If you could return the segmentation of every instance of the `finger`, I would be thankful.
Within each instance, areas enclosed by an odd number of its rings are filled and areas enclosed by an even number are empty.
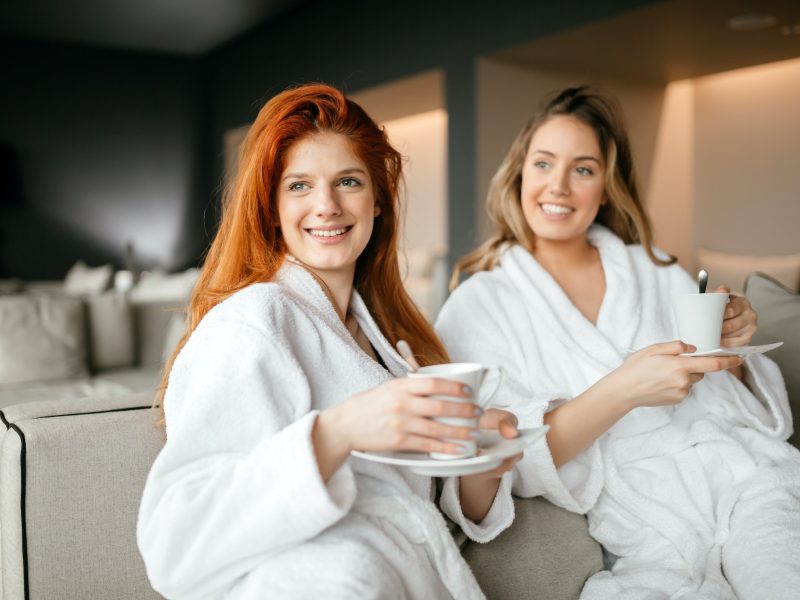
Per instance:
[[[483,414],[483,411],[478,405],[471,402],[461,402],[422,397],[411,395],[400,402],[400,406],[403,411],[419,416],[430,417],[442,417],[465,418],[473,419]]]
[[[480,423],[480,427],[486,429],[500,429],[500,425],[504,422],[511,424],[515,429],[518,422],[517,417],[511,412],[500,409],[489,408],[481,418]]]
[[[498,428],[499,431],[502,436],[508,439],[512,439],[518,437],[519,433],[515,421],[506,418],[501,421]]]
[[[686,353],[690,353],[696,351],[696,347],[690,344],[685,343],[679,340],[654,344],[645,348],[640,352],[652,355],[678,355]]]
[[[729,287],[724,285],[719,285],[715,290],[716,293],[730,293],[730,289]]]
[[[737,332],[745,330],[751,323],[751,322],[746,313],[742,313],[734,317],[725,319],[722,325],[722,331],[723,337],[727,335],[736,334]]]
[[[407,431],[411,433],[427,437],[441,439],[455,439],[472,440],[477,439],[480,435],[479,431],[468,424],[461,425],[450,423],[443,423],[426,418],[413,418],[408,420],[405,426]]]
[[[410,434],[412,435],[405,435],[401,442],[394,445],[396,450],[430,453],[441,453],[457,455],[461,455],[467,453],[467,448],[455,442]]]
[[[398,380],[406,391],[412,394],[424,396],[431,395],[441,395],[465,398],[469,398],[473,395],[470,387],[459,382],[455,381],[438,378],[402,378]]]
[[[690,373],[700,373],[715,372],[732,368],[740,365],[744,360],[738,356],[718,356],[716,357],[685,357],[687,361],[687,366]]]
[[[728,319],[739,315],[746,311],[749,307],[749,304],[741,297],[735,296],[731,296],[730,301],[726,304],[723,316],[724,319]]]
[[[752,334],[744,333],[746,334],[731,337],[727,336],[722,338],[721,343],[722,347],[736,349],[734,348],[740,347],[747,346],[750,342],[752,338]]]

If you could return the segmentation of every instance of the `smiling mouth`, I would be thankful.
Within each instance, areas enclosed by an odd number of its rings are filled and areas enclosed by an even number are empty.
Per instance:
[[[309,234],[315,237],[325,238],[329,237],[333,237],[344,234],[351,230],[353,226],[345,226],[340,228],[332,229],[305,229]]]
[[[574,212],[574,209],[568,206],[550,203],[540,203],[539,205],[543,212],[550,215],[566,215]]]

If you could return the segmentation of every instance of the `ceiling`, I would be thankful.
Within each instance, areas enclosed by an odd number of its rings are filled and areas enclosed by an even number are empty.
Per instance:
[[[526,67],[562,71],[588,72],[626,79],[665,83],[759,64],[800,57],[800,0],[672,0],[659,3],[533,41],[523,45],[493,54],[492,58]],[[735,31],[727,24],[732,17],[754,13],[773,15],[775,23],[767,28],[748,31]]]
[[[246,33],[287,10],[308,2],[308,0],[69,0],[26,0],[0,2],[0,35],[51,42],[59,42],[142,51],[160,52],[183,55],[202,55]]]

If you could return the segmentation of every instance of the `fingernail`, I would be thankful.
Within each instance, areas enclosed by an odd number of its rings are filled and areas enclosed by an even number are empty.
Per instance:
[[[464,393],[471,396],[472,394],[472,388],[468,385],[464,385],[462,388]]]
[[[475,410],[475,414],[476,416],[480,416],[484,414],[484,410],[480,407],[476,407]]]
[[[481,437],[481,435],[480,431],[475,430],[470,432],[470,437],[477,439]]]

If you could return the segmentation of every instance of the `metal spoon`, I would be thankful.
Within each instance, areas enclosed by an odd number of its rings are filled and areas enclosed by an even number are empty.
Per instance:
[[[698,274],[699,292],[701,294],[705,293],[708,281],[708,273],[705,269],[701,269]]]
[[[415,358],[409,344],[404,340],[398,340],[396,347],[399,353],[403,358],[410,366],[410,372],[416,372],[420,367]]]

